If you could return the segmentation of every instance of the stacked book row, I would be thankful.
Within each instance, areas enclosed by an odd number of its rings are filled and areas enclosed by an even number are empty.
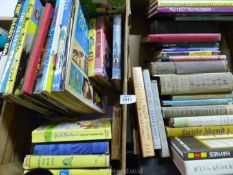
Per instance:
[[[89,14],[87,10],[93,3],[84,2],[83,4],[77,0],[58,0],[53,3],[42,4],[41,0],[19,0],[15,10],[15,14],[4,50],[0,60],[0,94],[10,100],[30,108],[50,117],[55,116],[73,115],[76,113],[103,113],[101,91],[102,87],[113,87],[112,80],[116,86],[117,90],[121,90],[121,15],[114,15],[113,18],[108,16],[94,16],[90,18],[85,14]]]

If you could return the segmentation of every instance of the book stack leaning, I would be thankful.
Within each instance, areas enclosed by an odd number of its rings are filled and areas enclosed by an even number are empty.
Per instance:
[[[34,144],[33,151],[33,155],[27,155],[24,160],[24,167],[26,173],[29,169],[39,168],[45,168],[50,170],[54,175],[67,174],[73,175],[77,174],[90,175],[111,175],[110,162],[110,157],[109,153],[110,151],[109,142],[112,137],[111,124],[110,116],[106,116],[105,118],[101,118],[92,120],[85,120],[73,122],[68,122],[56,123],[49,125],[41,126],[32,132],[32,143]]]
[[[233,106],[232,102],[233,94],[233,76],[228,66],[228,59],[226,55],[221,55],[221,50],[218,46],[221,41],[221,34],[217,33],[209,34],[150,34],[143,40],[150,43],[159,43],[163,46],[162,50],[157,52],[153,59],[155,60],[148,65],[151,76],[159,81],[152,80],[152,84],[155,83],[155,87],[160,93],[156,94],[158,99],[160,98],[162,114],[166,128],[166,133],[169,140],[169,146],[173,160],[182,174],[232,174],[232,154],[231,156],[233,127]]]

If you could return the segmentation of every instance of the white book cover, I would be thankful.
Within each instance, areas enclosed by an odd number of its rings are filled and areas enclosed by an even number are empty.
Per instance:
[[[158,126],[157,118],[155,108],[153,96],[151,84],[150,75],[148,70],[143,70],[143,73],[144,83],[147,99],[148,108],[150,119],[150,121],[152,132],[154,147],[154,149],[161,149],[161,145],[159,133]]]

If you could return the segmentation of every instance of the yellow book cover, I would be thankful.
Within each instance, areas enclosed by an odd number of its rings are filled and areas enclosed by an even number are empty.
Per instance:
[[[27,155],[24,160],[24,161],[23,165],[24,169],[45,168],[47,169],[64,168],[100,168],[109,167],[110,165],[110,156],[108,155],[76,155],[48,156]]]
[[[111,130],[111,123],[110,119],[103,118],[101,119],[91,120],[74,122],[62,123],[55,124],[51,125],[42,126],[38,128],[32,132],[32,143],[54,142],[78,141],[93,140],[98,140],[111,139],[112,135]]]
[[[7,85],[5,90],[5,94],[8,95],[13,93],[13,90],[18,77],[17,73],[18,74],[22,73],[20,67],[25,67],[27,63],[27,60],[29,56],[33,46],[34,38],[36,35],[37,30],[39,23],[39,19],[42,8],[42,4],[41,4],[40,0],[30,0],[23,25],[21,31],[17,45],[16,51],[15,51],[11,68],[10,74],[8,78]]]
[[[88,65],[88,77],[91,77],[95,75],[95,67],[96,51],[96,18],[91,18],[89,22],[89,30],[88,34],[89,42],[89,48]]]
[[[229,0],[204,0],[200,1],[194,0],[188,0],[184,1],[176,0],[158,0],[158,7],[232,7],[233,5],[233,1]]]
[[[195,51],[193,52],[189,52],[188,51],[187,56],[207,56],[218,55],[219,53],[220,52],[208,51]],[[169,53],[165,52],[164,52],[160,55],[163,57],[169,56]],[[175,54],[174,56],[176,56]]]
[[[65,170],[49,170],[51,171],[53,175],[62,175],[60,174],[69,175],[110,175],[112,174],[112,170],[110,169],[65,169],[67,170],[63,169]]]
[[[232,134],[233,134],[233,126],[204,126],[200,127],[192,127],[180,128],[176,128],[166,127],[167,137],[173,137],[190,136],[197,136],[214,135]]]

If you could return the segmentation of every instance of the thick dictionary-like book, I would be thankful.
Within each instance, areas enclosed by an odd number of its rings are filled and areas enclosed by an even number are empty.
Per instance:
[[[173,149],[181,156],[183,160],[193,160],[210,159],[229,158],[233,158],[233,144],[232,135],[223,135],[221,136],[213,136],[215,137],[209,136],[211,137],[207,136],[185,137],[177,137],[171,138],[170,137],[169,142]]]
[[[27,60],[30,55],[34,41],[35,36],[36,38],[37,31],[39,24],[40,16],[43,8],[41,3],[40,0],[31,0],[29,4],[26,15],[24,23],[22,28],[21,31],[15,53],[14,54],[13,60],[9,77],[7,81],[7,85],[5,91],[5,95],[8,95],[13,94],[14,89],[19,85],[21,80],[24,75],[27,63]]]
[[[14,12],[14,17],[13,17],[11,25],[9,31],[6,43],[4,47],[2,55],[0,57],[0,81],[1,79],[4,68],[5,65],[7,61],[7,55],[10,47],[12,43],[15,32],[20,18],[20,16],[22,9],[24,0],[19,0],[17,4]]]
[[[232,104],[233,101],[232,98],[225,98],[221,99],[208,99],[192,100],[162,100],[162,105],[165,106],[196,106],[213,105],[223,105]]]
[[[91,120],[74,122],[62,123],[58,123],[58,124],[42,126],[36,129],[32,132],[32,143],[58,142],[77,141],[98,140],[111,139],[112,136],[111,131],[111,121],[108,119],[105,118],[101,119]]]
[[[227,125],[223,125],[221,126],[206,126],[192,127],[188,127],[176,128],[166,127],[167,137],[172,137],[189,136],[198,136],[215,135],[232,134],[233,134],[233,127],[232,125],[226,126]]]
[[[160,81],[161,95],[167,95],[188,94],[208,93],[225,92],[231,92],[233,89],[233,75],[229,72],[225,73],[216,73],[200,74],[180,75],[168,75],[160,76]]]
[[[154,147],[154,149],[161,149],[161,139],[159,134],[158,121],[158,117],[155,108],[155,104],[153,96],[151,81],[149,72],[146,68],[144,71],[143,69],[143,76],[145,89],[147,102],[149,114],[150,119],[150,123],[152,132]]]
[[[31,155],[27,155],[24,160],[23,166],[25,169],[44,168],[48,169],[49,168],[53,169],[58,168],[56,169],[69,168],[100,168],[109,167],[110,163],[110,156],[108,155],[61,155],[41,156]]]
[[[194,34],[150,34],[142,40],[144,41],[142,42],[155,43],[195,43],[202,42],[200,43],[211,42],[220,42],[221,40],[221,34],[219,33],[210,33],[202,34],[204,33],[196,34],[192,33]]]
[[[159,134],[161,141],[160,139],[161,145],[161,157],[169,157],[170,155],[168,145],[165,129],[164,123],[161,110],[160,100],[159,96],[158,85],[156,80],[152,80],[151,84],[152,88],[153,97],[155,109],[157,118]]]
[[[190,175],[230,175],[232,174],[232,170],[233,158],[224,158],[216,159],[196,160],[183,160],[182,158],[172,146],[171,149],[172,159],[175,164],[181,173],[181,174]]]
[[[209,106],[194,106],[176,107],[163,107],[162,110],[163,114],[163,118],[169,118],[182,117],[197,116],[201,116],[220,115],[232,115],[233,113],[233,105],[211,105]]]
[[[37,155],[74,155],[93,154],[105,154],[109,153],[109,142],[107,141],[104,141],[100,142],[88,142],[66,143],[62,143],[36,144],[34,147],[34,154]]]
[[[5,89],[7,85],[7,81],[10,73],[13,60],[14,54],[16,50],[18,41],[19,41],[21,30],[23,27],[24,22],[28,7],[29,3],[29,0],[25,0],[25,1],[22,8],[22,12],[20,13],[20,17],[18,22],[17,25],[15,33],[13,38],[12,39],[12,43],[8,51],[9,52],[6,59],[7,59],[4,67],[2,68],[5,70],[3,70],[0,82],[0,93],[4,93]]]
[[[79,175],[77,174],[84,175],[112,175],[112,170],[110,169],[62,169],[60,170],[52,169],[50,170],[53,175]]]
[[[201,94],[185,95],[176,95],[172,96],[172,100],[188,100],[203,99],[214,99],[218,98],[216,99],[221,98],[233,98],[233,92],[228,92],[230,93],[221,93],[205,94]]]
[[[151,157],[155,155],[154,150],[153,140],[151,128],[147,102],[146,101],[146,95],[144,86],[144,82],[142,72],[142,68],[140,67],[134,67],[132,68],[132,72],[134,91],[137,99],[136,104],[136,106],[138,122],[139,130],[139,134],[141,146],[142,156],[145,157]]]
[[[210,126],[227,125],[233,125],[233,115],[216,115],[214,116],[201,116],[187,117],[169,118],[168,121],[169,126],[172,127],[178,128],[181,127],[187,127],[204,126]]]
[[[51,17],[52,16],[53,8],[52,4],[48,3],[46,3],[43,14],[41,22],[39,27],[38,32],[33,49],[30,57],[29,60],[28,66],[25,74],[25,78],[23,86],[23,92],[31,95],[33,88],[36,77],[38,67],[37,66],[39,62],[43,46],[45,41],[49,26]]]
[[[230,70],[229,69],[227,61],[223,60],[218,60],[220,61],[196,61],[168,62],[151,62],[148,67],[149,67],[150,73],[153,77],[153,75],[164,74],[186,74],[205,73],[210,73],[227,72]]]

